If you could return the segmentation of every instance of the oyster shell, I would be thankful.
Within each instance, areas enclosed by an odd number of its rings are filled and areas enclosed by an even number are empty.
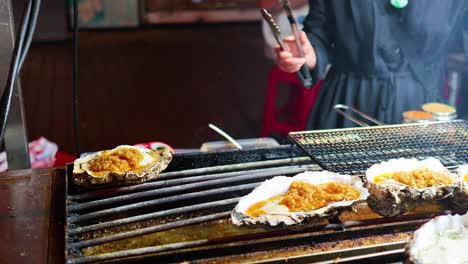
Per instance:
[[[468,263],[468,254],[465,253],[468,248],[468,214],[462,215],[448,215],[440,216],[428,222],[415,231],[412,237],[409,241],[405,249],[405,255],[407,262],[419,264],[446,263]]]
[[[280,224],[289,225],[297,224],[306,220],[311,220],[325,218],[335,215],[341,209],[351,208],[355,203],[366,200],[368,192],[363,186],[361,179],[356,176],[342,175],[326,171],[319,172],[305,172],[292,177],[278,176],[264,182],[249,194],[241,199],[231,214],[231,221],[236,225],[267,224],[271,226],[275,226]],[[268,198],[277,197],[283,195],[287,192],[291,184],[296,181],[303,182],[315,185],[332,182],[335,182],[349,185],[359,192],[359,197],[354,200],[332,202],[323,207],[307,212],[290,212],[287,206],[279,204],[279,201],[267,203],[261,208],[266,212],[257,216],[252,216],[247,213],[248,208],[254,204],[270,199]]]
[[[402,214],[416,207],[421,200],[427,201],[444,199],[452,194],[455,187],[456,177],[447,170],[440,161],[434,158],[430,158],[420,161],[413,159],[406,159],[402,158],[392,160],[371,166],[366,172],[366,182],[365,186],[369,189],[369,194],[367,201],[370,208],[377,213],[383,216],[390,217]],[[443,174],[452,180],[452,184],[439,184],[429,187],[421,188],[415,187],[401,183],[390,178],[382,181],[381,175],[392,175],[397,172],[410,172],[419,169],[426,169],[432,172]],[[379,182],[375,181],[379,178]]]
[[[124,183],[138,183],[150,180],[156,178],[168,165],[172,159],[172,154],[170,149],[166,148],[155,150],[131,146],[123,145],[110,150],[101,151],[76,160],[75,159],[73,171],[73,179],[76,184],[84,186],[88,186],[109,183],[123,184]]]
[[[457,173],[459,177],[459,178],[458,182],[453,194],[453,203],[456,210],[463,213],[468,211],[468,165],[465,165],[458,168]]]

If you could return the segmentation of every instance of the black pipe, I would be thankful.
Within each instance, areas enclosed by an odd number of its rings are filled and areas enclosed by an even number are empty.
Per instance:
[[[22,20],[20,24],[19,31],[16,38],[10,67],[6,84],[4,91],[0,99],[0,142],[3,141],[11,105],[11,101],[16,81],[22,66],[29,50],[30,45],[32,41],[39,12],[41,1],[39,0],[30,0],[26,5]]]
[[[79,48],[78,50],[79,42],[79,32],[78,9],[78,5],[77,0],[73,0],[73,25],[74,29],[73,40],[74,45],[73,52],[73,122],[74,130],[75,150],[75,154],[78,158],[81,153],[80,139],[79,116],[79,84],[78,80],[79,68]]]

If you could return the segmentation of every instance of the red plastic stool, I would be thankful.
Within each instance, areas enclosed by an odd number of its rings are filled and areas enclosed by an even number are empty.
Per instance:
[[[54,167],[60,167],[64,166],[68,163],[75,162],[73,161],[77,158],[76,157],[70,154],[64,152],[58,151],[55,156],[56,161],[55,159]]]
[[[297,131],[302,131],[305,129],[308,117],[314,103],[322,82],[321,80],[316,86],[309,89],[306,89],[294,73],[288,73],[281,70],[275,64],[271,71],[268,83],[265,106],[264,110],[263,125],[261,136],[266,137],[275,132],[281,135],[286,135],[290,132]],[[278,87],[281,82],[288,84],[294,89],[295,97],[290,98],[286,106],[278,109],[276,107],[276,102]],[[286,113],[290,115],[283,121],[278,120],[279,116]]]

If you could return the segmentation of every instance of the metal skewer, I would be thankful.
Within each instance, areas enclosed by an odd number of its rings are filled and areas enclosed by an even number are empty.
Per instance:
[[[243,149],[243,148],[238,142],[225,132],[216,126],[212,124],[209,124],[208,126],[219,134],[221,135],[234,145],[237,149]]]

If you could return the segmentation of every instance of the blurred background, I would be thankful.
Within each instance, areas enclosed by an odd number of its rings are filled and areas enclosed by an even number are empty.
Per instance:
[[[124,0],[80,0],[79,5],[81,31],[79,44],[80,52],[79,92],[80,112],[81,146],[83,152],[111,148],[121,144],[134,144],[156,140],[165,142],[176,148],[199,148],[203,142],[222,139],[206,125],[213,122],[236,138],[260,137],[267,84],[273,62],[264,55],[264,44],[257,0],[148,0],[144,1]],[[32,139],[43,136],[58,144],[60,150],[74,153],[72,109],[72,52],[73,48],[70,1],[56,0],[43,0],[36,38],[22,72],[22,81],[27,122],[28,136]],[[13,6],[18,9],[14,12],[19,16],[25,0],[15,0]]]
[[[80,0],[80,20],[84,29],[80,36],[80,63],[79,86],[81,142],[83,151],[91,151],[114,147],[120,144],[134,144],[153,140],[164,141],[177,148],[199,148],[204,141],[221,139],[206,125],[213,122],[237,138],[256,137],[260,133],[265,91],[269,71],[272,63],[263,56],[263,42],[256,0],[224,1],[176,1],[172,0],[140,1],[126,0],[118,1]],[[70,29],[70,11],[67,3],[62,0],[44,0],[37,29],[36,39],[23,70],[22,81],[29,138],[43,136],[57,143],[60,149],[70,153],[74,152],[72,117],[72,43]],[[227,13],[205,12],[213,10],[236,11]],[[22,8],[21,0],[15,0],[14,6]]]

